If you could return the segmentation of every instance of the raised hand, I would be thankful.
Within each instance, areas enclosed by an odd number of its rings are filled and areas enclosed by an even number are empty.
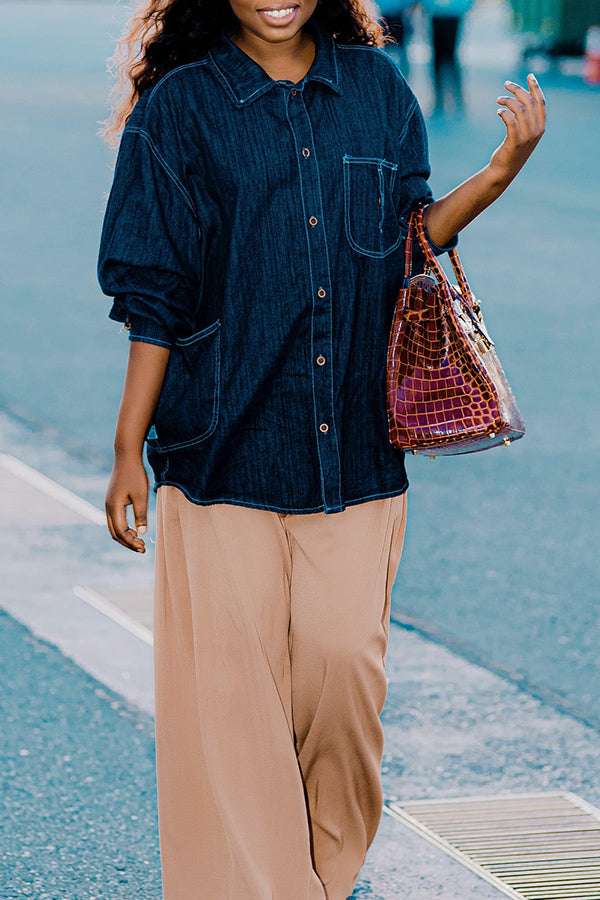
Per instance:
[[[529,90],[509,81],[504,83],[511,96],[501,96],[497,101],[501,108],[498,112],[506,127],[506,138],[493,154],[489,164],[444,196],[427,207],[424,214],[425,227],[433,242],[442,247],[502,194],[524,165],[544,133],[546,118],[544,95],[534,75],[530,74],[527,79]]]
[[[528,74],[527,79],[528,90],[513,82],[507,80],[504,85],[509,94],[501,96],[496,101],[502,108],[497,111],[506,126],[506,137],[494,153],[490,161],[490,166],[500,178],[509,181],[518,173],[532,153],[545,131],[546,117],[545,97],[534,74]]]

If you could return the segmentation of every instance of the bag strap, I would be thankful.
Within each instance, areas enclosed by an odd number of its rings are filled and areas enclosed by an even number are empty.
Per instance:
[[[406,282],[411,277],[412,271],[413,238],[413,222],[412,218],[413,214],[411,214],[408,224],[408,230],[405,242],[405,264],[404,277]]]
[[[423,218],[425,207],[420,207],[412,211],[409,220],[409,228],[406,240],[405,259],[405,277],[410,277],[412,266],[412,258],[414,236],[425,258],[426,268],[433,271],[439,283],[448,283],[448,278],[436,257],[427,238],[424,225]],[[456,249],[451,249],[448,254],[464,300],[472,307],[474,298]]]

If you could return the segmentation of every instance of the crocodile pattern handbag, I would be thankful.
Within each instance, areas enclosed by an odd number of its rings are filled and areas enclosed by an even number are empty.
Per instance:
[[[387,364],[387,398],[390,441],[397,449],[434,456],[466,454],[513,442],[524,435],[525,427],[510,387],[483,321],[479,303],[472,294],[456,250],[449,251],[449,257],[459,285],[452,285],[431,249],[424,230],[422,207],[411,214],[405,252],[405,285],[398,295],[389,341]],[[411,277],[413,243],[415,239],[425,257],[425,272]]]

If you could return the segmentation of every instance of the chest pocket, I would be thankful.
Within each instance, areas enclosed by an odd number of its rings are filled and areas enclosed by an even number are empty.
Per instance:
[[[347,239],[352,248],[359,253],[372,257],[381,258],[392,252],[400,243],[403,233],[395,208],[392,194],[397,174],[398,164],[374,158],[358,158],[345,155],[343,159],[345,228]]]

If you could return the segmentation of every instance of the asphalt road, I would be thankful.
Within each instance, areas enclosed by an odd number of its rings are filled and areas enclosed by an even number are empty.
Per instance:
[[[600,695],[597,539],[599,417],[597,363],[599,289],[594,264],[597,257],[600,172],[596,163],[600,134],[600,93],[573,76],[550,73],[541,77],[548,97],[549,129],[535,156],[505,197],[464,233],[460,244],[474,290],[483,297],[486,319],[528,425],[527,438],[512,447],[462,459],[409,460],[411,523],[395,596],[395,615],[568,709],[585,720],[600,725],[597,700]],[[0,405],[104,469],[108,464],[114,416],[121,387],[126,344],[117,327],[106,319],[107,304],[95,284],[95,259],[103,202],[111,177],[111,154],[96,137],[97,121],[105,116],[106,62],[125,11],[108,2],[0,0],[0,114],[6,127],[1,150],[0,295],[4,314],[0,338]],[[434,190],[441,194],[485,163],[502,133],[494,105],[505,77],[523,78],[498,27],[497,3],[484,4],[467,37],[467,114],[459,119],[432,119],[429,123]],[[427,110],[429,101],[425,67],[416,64],[410,76]]]
[[[29,897],[33,900],[152,900],[161,896],[154,770],[153,720],[95,681],[53,647],[37,639],[7,615],[0,612],[0,651],[4,673],[0,687],[0,756],[2,772],[0,891],[4,900]]]

